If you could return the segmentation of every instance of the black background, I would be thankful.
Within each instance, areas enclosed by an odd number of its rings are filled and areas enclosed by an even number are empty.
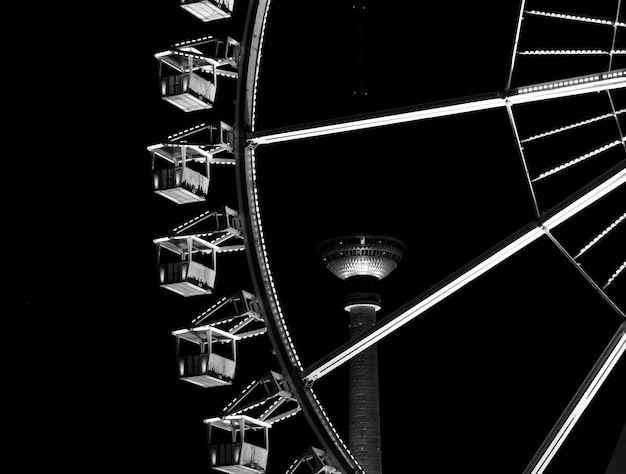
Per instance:
[[[27,47],[29,105],[18,114],[26,120],[17,139],[20,159],[31,166],[10,171],[17,189],[6,199],[10,220],[3,234],[7,261],[16,263],[5,274],[8,301],[19,301],[7,333],[17,348],[10,355],[9,374],[29,396],[18,394],[15,439],[27,441],[26,463],[61,461],[91,471],[105,465],[139,472],[208,470],[204,418],[214,416],[251,378],[277,367],[267,338],[242,344],[237,380],[231,389],[203,390],[176,380],[172,331],[185,325],[212,302],[250,284],[244,254],[220,257],[215,295],[186,301],[157,287],[153,239],[205,209],[204,205],[176,206],[152,194],[148,145],[217,114],[232,121],[234,82],[220,81],[216,111],[185,114],[158,98],[156,53],[176,42],[209,34],[241,36],[246,2],[237,1],[234,19],[204,25],[171,1],[141,2],[105,11],[89,6],[74,21],[25,14],[41,52]],[[347,340],[347,318],[341,309],[342,285],[321,266],[315,245],[327,237],[358,231],[387,233],[403,240],[408,248],[398,270],[380,284],[384,317],[533,219],[532,205],[506,112],[497,110],[259,148],[260,196],[270,258],[282,306],[305,367]],[[521,472],[623,319],[590,286],[545,237],[379,343],[384,470],[443,473],[472,469],[488,472]],[[313,3],[274,1],[270,12],[259,89],[258,130],[504,89],[520,6],[499,2],[392,5],[370,1],[366,26],[366,97],[355,97],[355,21],[348,2],[326,0]],[[626,418],[623,406],[625,367],[622,360],[546,472],[603,473]],[[612,28],[532,18],[524,22],[520,48],[610,48]],[[522,136],[609,111],[605,93],[515,108]],[[525,149],[532,175],[616,139],[615,122],[605,123]],[[625,158],[619,146],[536,185],[541,212]],[[624,211],[623,188],[554,231],[567,249],[574,253]],[[607,58],[521,58],[512,84],[516,86],[607,69]],[[280,473],[315,440],[300,416],[272,428],[269,473]],[[602,284],[624,259],[624,224],[580,260],[592,276]],[[345,367],[317,382],[315,388],[340,434],[347,432]],[[613,19],[616,2],[535,2],[527,7]],[[208,205],[237,207],[234,168],[215,168]],[[622,310],[626,307],[623,274],[607,291]],[[614,93],[616,107],[624,107],[624,93]]]

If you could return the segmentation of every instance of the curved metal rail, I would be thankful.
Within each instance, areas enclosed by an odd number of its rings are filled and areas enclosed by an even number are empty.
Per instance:
[[[318,440],[336,468],[345,473],[361,473],[361,469],[332,425],[310,386],[303,385],[301,375],[302,367],[286,326],[275,290],[265,247],[256,183],[255,153],[253,147],[248,145],[248,134],[254,130],[257,84],[265,26],[271,0],[252,0],[248,10],[241,48],[241,56],[237,91],[234,133],[234,149],[237,171],[237,188],[240,213],[243,217],[246,252],[254,289],[259,301],[268,330],[268,334],[284,375],[308,422]]]
[[[237,171],[237,189],[240,213],[244,220],[244,233],[247,258],[253,284],[268,329],[268,333],[282,371],[314,434],[336,468],[346,474],[363,472],[332,425],[311,387],[314,380],[320,376],[320,367],[303,368],[291,338],[280,306],[268,260],[258,198],[255,148],[259,145],[337,133],[497,107],[506,107],[510,105],[626,87],[626,69],[551,83],[538,84],[524,88],[510,89],[510,78],[505,92],[482,97],[464,98],[439,104],[426,104],[415,108],[380,112],[375,114],[332,121],[257,133],[255,127],[257,88],[264,33],[271,0],[252,0],[249,6],[241,49],[234,132],[234,149]],[[541,226],[524,230],[532,234],[532,241],[579,211],[572,208],[576,202],[540,217]],[[333,353],[323,361],[323,366],[344,362],[340,354]],[[610,171],[623,181],[623,163]],[[349,341],[347,351],[354,356],[356,341]],[[377,330],[386,325],[378,324]],[[545,452],[545,446],[538,451]]]

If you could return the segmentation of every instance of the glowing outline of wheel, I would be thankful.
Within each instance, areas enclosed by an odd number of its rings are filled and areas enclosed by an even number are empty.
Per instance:
[[[237,165],[237,189],[240,213],[244,221],[244,238],[248,263],[256,295],[262,309],[271,342],[285,376],[294,390],[294,394],[310,427],[336,468],[346,472],[363,472],[332,425],[311,387],[312,383],[303,384],[303,369],[292,341],[278,301],[265,246],[256,186],[256,167],[255,146],[248,143],[249,133],[254,133],[256,105],[257,86],[266,22],[271,0],[251,0],[248,10],[241,47],[240,68],[237,90],[234,132],[234,149]],[[623,323],[594,367],[598,367],[604,356],[609,358],[611,345],[622,347],[626,329],[626,323]],[[626,165],[612,167],[613,174],[607,178],[608,172],[603,175],[605,184],[610,177],[617,179],[618,183],[612,190],[626,181]],[[559,212],[547,213],[546,219],[538,219],[540,229],[552,219],[554,226],[561,224],[565,208],[561,208]],[[566,200],[571,206],[592,192],[589,185],[583,189],[589,191],[581,196],[582,189]],[[497,253],[505,243],[516,237],[522,238],[533,233],[532,228],[524,233],[518,232],[492,249]],[[546,444],[547,438],[529,465],[530,467]],[[525,1],[521,0],[520,23]],[[515,42],[516,48],[520,29],[519,22]],[[584,383],[579,392],[583,396]],[[569,405],[574,404],[577,394]],[[506,106],[510,115],[510,105]],[[592,375],[593,369],[585,381]]]
[[[244,222],[244,239],[249,267],[255,292],[268,328],[268,334],[284,375],[290,384],[299,403],[303,414],[322,447],[336,467],[346,472],[362,472],[356,461],[340,438],[311,388],[302,385],[297,370],[303,370],[286,326],[276,295],[267,259],[256,191],[256,186],[249,186],[254,182],[255,164],[255,150],[247,145],[247,133],[253,131],[256,105],[257,83],[267,16],[271,0],[251,0],[246,19],[241,47],[239,76],[237,89],[234,131],[234,151],[236,159],[237,187],[239,203],[239,212]],[[250,54],[253,50],[257,54]]]

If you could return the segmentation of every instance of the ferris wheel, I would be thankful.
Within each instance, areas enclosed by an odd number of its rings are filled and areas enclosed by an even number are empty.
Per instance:
[[[228,259],[228,254],[245,252],[253,288],[220,298],[183,328],[174,330],[180,379],[206,389],[231,385],[236,376],[238,346],[248,339],[267,335],[280,366],[251,381],[218,415],[204,420],[209,429],[209,464],[213,469],[235,473],[264,473],[268,467],[270,433],[274,424],[299,414],[305,418],[319,444],[302,453],[295,453],[287,473],[314,472],[367,473],[339,434],[314,389],[314,384],[540,239],[548,241],[571,263],[571,272],[576,272],[623,321],[626,315],[610,291],[626,267],[626,261],[609,260],[602,268],[613,268],[603,274],[587,257],[613,234],[626,218],[623,203],[611,204],[612,216],[600,219],[585,241],[558,232],[601,201],[623,194],[626,182],[626,143],[620,118],[626,110],[619,92],[626,87],[625,50],[619,48],[619,39],[626,31],[618,0],[613,18],[598,18],[572,12],[543,9],[521,2],[505,88],[492,93],[455,98],[266,131],[258,129],[259,81],[271,0],[251,0],[241,40],[210,35],[177,43],[157,54],[161,98],[185,112],[213,111],[221,81],[236,81],[235,119],[231,125],[217,118],[169,135],[163,142],[151,145],[154,191],[177,205],[210,202],[209,189],[214,166],[235,168],[239,209],[211,207],[174,228],[167,236],[157,237],[159,285],[183,297],[211,295],[219,289],[218,260]],[[534,215],[532,220],[468,263],[418,295],[367,330],[310,365],[303,365],[282,307],[267,247],[258,180],[258,150],[265,146],[307,140],[467,114],[489,110],[505,110]],[[626,322],[622,322],[568,405],[527,464],[522,474],[538,474],[544,472],[626,350]],[[578,144],[568,159],[537,160],[542,154],[542,143],[600,125],[612,127],[602,144]],[[603,29],[608,39],[606,49],[590,46],[550,47],[550,30],[554,23]],[[234,0],[182,0],[181,7],[210,26],[228,20],[236,6]],[[550,184],[552,179],[576,173],[580,165],[611,153],[611,157],[591,177],[574,177],[568,186]],[[528,117],[558,102],[583,100],[580,112],[560,111],[540,123]],[[602,100],[603,107],[588,106],[590,100]],[[545,67],[554,57],[567,62]],[[518,75],[537,79],[519,84]]]

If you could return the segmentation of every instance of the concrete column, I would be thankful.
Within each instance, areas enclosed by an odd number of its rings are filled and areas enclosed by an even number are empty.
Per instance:
[[[379,393],[377,347],[374,345],[351,360],[349,368],[349,449],[367,474],[382,474]],[[375,324],[376,318],[376,310],[371,306],[355,306],[349,309],[350,329],[350,338],[355,337]]]

